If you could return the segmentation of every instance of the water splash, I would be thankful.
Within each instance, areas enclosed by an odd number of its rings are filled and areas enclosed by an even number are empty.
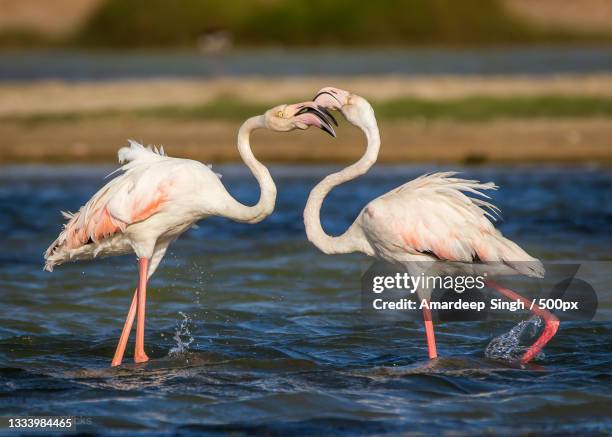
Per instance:
[[[485,351],[485,357],[491,359],[505,361],[515,361],[521,357],[533,343],[544,326],[544,322],[542,318],[535,316],[528,320],[520,322],[508,332],[495,338],[490,342]],[[535,357],[539,359],[545,358],[542,351]]]
[[[192,321],[191,317],[184,313],[179,311],[179,314],[183,319],[178,323],[173,338],[175,341],[175,346],[170,349],[167,356],[174,357],[181,356],[185,354],[194,340],[190,327]]]

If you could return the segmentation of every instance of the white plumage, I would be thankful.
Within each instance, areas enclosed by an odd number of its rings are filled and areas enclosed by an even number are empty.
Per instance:
[[[498,275],[521,274],[533,277],[543,277],[544,271],[542,263],[503,235],[492,224],[500,210],[489,202],[485,191],[497,189],[496,184],[458,178],[454,172],[428,174],[408,182],[369,202],[345,233],[336,237],[326,234],[321,225],[320,212],[324,199],[333,188],[366,173],[376,161],[380,146],[380,136],[373,108],[364,98],[336,88],[328,87],[321,89],[314,101],[330,109],[339,109],[348,121],[362,130],[368,140],[366,151],[360,160],[340,171],[329,175],[311,191],[304,212],[304,221],[308,239],[326,254],[361,252],[394,264],[406,270],[414,277],[426,273],[431,276],[444,275]],[[546,329],[540,338],[520,359],[524,363],[534,358],[557,330],[558,320],[549,312],[536,306],[531,306],[532,311],[546,320]],[[424,307],[423,311],[430,359],[437,356],[431,312]],[[508,298],[521,301],[529,307],[530,301],[514,292],[489,281],[488,285]],[[422,286],[417,292],[421,300],[429,301],[432,290]]]
[[[390,261],[423,259],[467,263],[502,263],[519,273],[542,278],[544,271],[540,261],[532,257],[512,241],[506,238],[491,223],[499,213],[499,209],[489,202],[473,196],[488,197],[482,191],[497,189],[495,184],[457,178],[455,171],[425,175],[408,182],[370,202],[359,217],[358,221],[374,251],[380,257]],[[406,257],[407,253],[416,257]]]
[[[62,213],[67,222],[57,238],[45,252],[45,270],[52,271],[55,266],[66,262],[135,252],[139,265],[139,281],[112,363],[113,367],[121,363],[131,328],[137,311],[138,319],[134,360],[138,363],[147,361],[148,357],[144,351],[144,326],[147,281],[156,269],[170,244],[197,221],[210,216],[222,216],[238,222],[257,223],[272,213],[275,205],[276,187],[267,169],[254,156],[250,148],[249,136],[254,130],[265,128],[281,132],[307,128],[313,124],[335,136],[324,113],[318,110],[311,101],[292,105],[283,105],[273,108],[262,115],[250,118],[239,129],[237,143],[240,155],[259,183],[261,193],[259,201],[253,206],[243,205],[231,196],[220,181],[220,176],[212,171],[211,166],[192,160],[168,157],[162,147],[145,147],[132,140],[118,151],[119,162],[124,164],[109,176],[120,173],[104,186],[76,213]]]
[[[222,201],[229,195],[214,172],[208,166],[192,160],[167,157],[162,148],[146,147],[130,139],[130,145],[118,151],[119,162],[124,164],[116,171],[120,173],[94,194],[90,200],[75,213],[63,213],[68,220],[59,236],[49,247],[45,253],[45,269],[52,272],[54,266],[69,261],[136,252],[137,256],[151,257],[156,246],[165,247],[196,221],[223,209]],[[151,265],[150,274],[155,269]]]

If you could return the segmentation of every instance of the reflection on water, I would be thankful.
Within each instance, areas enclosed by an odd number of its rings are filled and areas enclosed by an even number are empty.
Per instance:
[[[517,368],[486,360],[483,353],[492,338],[511,329],[515,322],[485,321],[437,324],[439,360],[427,363],[423,330],[419,320],[375,320],[360,314],[360,276],[369,263],[359,255],[324,257],[306,242],[300,214],[310,188],[332,167],[272,167],[279,189],[278,210],[264,222],[253,227],[214,218],[187,232],[173,247],[151,282],[147,310],[146,349],[152,360],[144,365],[127,364],[113,369],[108,367],[130,302],[137,271],[133,256],[62,266],[51,274],[42,271],[42,251],[60,229],[60,210],[74,210],[98,188],[108,170],[94,167],[74,168],[17,167],[0,169],[0,288],[2,295],[0,317],[0,415],[72,415],[92,418],[92,425],[81,430],[100,430],[101,426],[132,433],[161,429],[170,433],[198,434],[216,432],[299,434],[425,432],[435,429],[464,433],[494,430],[504,433],[556,431],[562,433],[603,432],[612,425],[609,418],[611,350],[610,296],[600,296],[600,310],[609,316],[598,322],[566,322],[545,350],[546,357],[533,366]],[[465,176],[497,181],[501,188],[493,197],[505,216],[500,228],[534,255],[550,260],[609,260],[612,240],[612,173],[604,168],[468,167]],[[322,213],[327,230],[336,234],[344,230],[367,200],[432,168],[379,166],[372,173],[333,192]],[[259,194],[251,178],[241,166],[223,168],[224,182],[242,201],[254,202]]]

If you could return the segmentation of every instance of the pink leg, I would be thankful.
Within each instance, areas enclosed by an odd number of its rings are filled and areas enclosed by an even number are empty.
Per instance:
[[[545,327],[543,332],[533,345],[527,350],[520,360],[521,364],[527,363],[537,356],[538,354],[556,333],[560,323],[557,317],[548,311],[536,305],[534,305],[531,311],[538,316],[544,319],[545,323]],[[504,296],[512,300],[523,302],[526,308],[531,308],[532,301],[507,288],[504,287],[492,281],[487,281],[487,284]]]
[[[136,339],[134,359],[135,363],[140,363],[148,361],[149,359],[144,350],[144,336],[145,314],[146,292],[147,276],[149,261],[147,258],[139,258],[139,280],[137,306],[137,318]]]
[[[112,367],[120,365],[122,361],[133,323],[136,313],[137,302],[138,288],[137,288],[134,293],[131,305],[127,315],[126,319],[120,338],[116,351],[111,364]]]
[[[428,350],[429,359],[437,358],[437,353],[435,339],[434,328],[432,318],[431,309],[423,307],[423,313],[425,328]]]

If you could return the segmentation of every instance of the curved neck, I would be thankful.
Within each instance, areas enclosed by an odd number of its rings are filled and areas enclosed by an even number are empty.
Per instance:
[[[257,223],[261,221],[273,212],[275,205],[276,196],[277,192],[275,184],[267,168],[256,159],[251,150],[250,143],[250,136],[253,131],[265,127],[264,115],[248,118],[239,129],[237,140],[237,146],[242,159],[255,177],[260,187],[261,193],[257,204],[250,206],[244,205],[232,198],[234,201],[228,205],[229,210],[227,216],[236,221],[248,223]]]
[[[324,199],[334,187],[365,174],[376,161],[380,146],[380,138],[377,126],[375,122],[357,126],[365,133],[367,141],[367,147],[363,156],[355,163],[338,172],[328,175],[311,191],[304,212],[304,223],[308,239],[323,252],[327,254],[342,253],[348,253],[358,251],[369,253],[369,246],[359,226],[353,223],[346,232],[339,236],[330,236],[323,230],[320,219],[320,212]]]

